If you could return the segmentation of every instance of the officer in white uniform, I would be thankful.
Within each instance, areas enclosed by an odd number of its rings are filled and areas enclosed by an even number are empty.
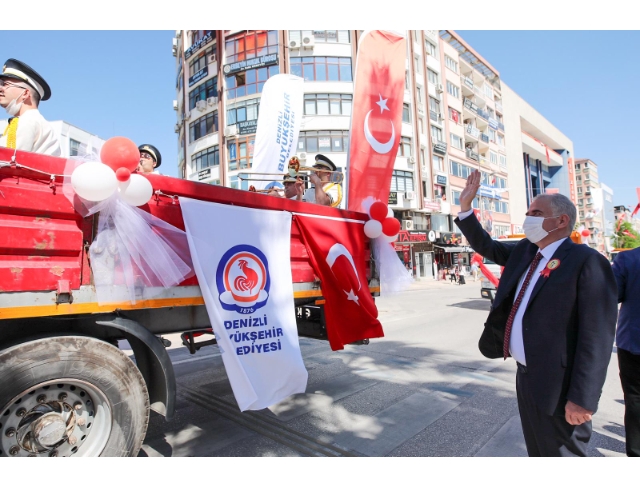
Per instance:
[[[48,100],[51,95],[50,87],[44,79],[34,70],[26,64],[14,59],[10,59],[5,62],[0,75],[0,104],[11,118],[7,120],[0,121],[0,147],[4,147],[54,156],[61,156],[61,151],[58,139],[55,135],[50,125],[39,112],[38,108],[40,101]]]
[[[322,154],[318,154],[315,158],[315,163],[312,167],[321,171],[310,171],[309,180],[313,186],[306,190],[303,196],[303,201],[334,207],[339,207],[342,197],[342,189],[341,184],[330,182],[332,171],[336,171],[336,166],[332,161]]]

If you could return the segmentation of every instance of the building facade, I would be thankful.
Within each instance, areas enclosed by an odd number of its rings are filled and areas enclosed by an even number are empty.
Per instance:
[[[396,247],[399,257],[412,267],[418,277],[433,277],[434,260],[441,265],[469,264],[469,251],[453,221],[460,207],[459,197],[470,172],[478,168],[482,173],[482,187],[473,205],[485,228],[495,237],[519,231],[529,199],[550,187],[567,194],[575,190],[565,167],[574,150],[570,141],[501,82],[499,73],[454,31],[406,31],[407,44],[401,139],[393,172],[388,203],[406,233]],[[261,93],[265,82],[277,73],[290,73],[304,78],[304,111],[298,143],[298,154],[308,166],[318,152],[326,154],[345,172],[354,86],[353,80],[360,30],[253,31],[177,31],[172,50],[176,58],[176,101],[179,173],[183,178],[247,190],[249,183],[241,177],[251,170]],[[551,148],[548,159],[539,141]],[[508,124],[508,107],[515,109]]]
[[[601,252],[605,252],[605,238],[603,212],[604,200],[598,177],[597,164],[589,159],[575,159],[574,165],[578,200],[577,204],[579,221],[590,231],[590,234],[588,242],[590,246]]]
[[[612,189],[603,183],[600,183],[600,189],[602,193],[603,204],[602,209],[603,233],[605,253],[610,253],[614,247],[612,238],[614,234],[616,225],[615,217],[615,213],[613,201],[614,197],[614,193]]]
[[[60,157],[66,158],[73,157],[81,157],[99,161],[100,150],[105,142],[105,140],[73,125],[63,121],[51,121],[49,123],[55,136],[58,140],[61,148],[61,153]]]

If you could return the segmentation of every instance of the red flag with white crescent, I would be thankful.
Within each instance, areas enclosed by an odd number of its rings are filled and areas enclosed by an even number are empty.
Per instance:
[[[406,42],[402,34],[385,31],[376,30],[364,32],[360,38],[356,63],[354,97],[351,123],[348,168],[348,210],[362,211],[361,202],[369,196],[386,203],[389,197],[391,178],[401,134],[402,114],[405,76]]]
[[[378,318],[378,311],[369,290],[366,261],[368,254],[365,244],[365,237],[362,223],[348,220],[320,218],[296,215],[295,220],[299,227],[303,242],[308,251],[311,264],[316,274],[320,278],[322,291],[325,301],[325,318],[327,333],[332,350],[344,349],[344,345],[360,340],[385,336]]]

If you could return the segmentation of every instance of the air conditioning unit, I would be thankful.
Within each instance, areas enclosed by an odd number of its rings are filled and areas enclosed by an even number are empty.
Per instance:
[[[289,43],[289,48],[295,50],[300,49],[300,41],[296,40],[290,40]]]
[[[302,38],[302,45],[307,48],[309,47],[313,47],[315,44],[315,38],[312,36],[306,36]]]
[[[230,125],[224,129],[224,136],[227,137],[235,137],[237,134],[237,125]]]
[[[204,111],[206,108],[206,101],[204,100],[200,100],[196,102],[196,108],[201,111]]]
[[[413,191],[409,191],[405,192],[405,199],[410,200],[414,200],[415,198],[415,192]]]
[[[176,124],[174,129],[175,133],[179,133],[181,125],[180,124]]]
[[[172,52],[173,56],[177,56],[178,44],[178,40],[175,38],[173,38],[172,43]]]
[[[302,152],[298,154],[298,156],[299,160],[303,161],[307,159],[307,154],[306,152]]]
[[[437,83],[436,88],[437,93],[443,93],[444,89],[443,91],[443,86],[442,84],[438,84]]]
[[[402,220],[402,229],[405,230],[413,230],[414,226],[414,222],[411,220]]]
[[[208,59],[208,63],[211,63],[209,64],[216,62],[216,55],[214,54],[210,54],[212,55],[209,55],[207,59]]]
[[[183,116],[183,121],[185,121],[189,119],[191,115],[190,111],[185,111],[184,115]]]
[[[173,100],[173,108],[174,110],[178,110],[178,102],[177,100]]]
[[[218,102],[218,98],[216,97],[210,97],[206,99],[209,106],[212,106],[217,104]]]

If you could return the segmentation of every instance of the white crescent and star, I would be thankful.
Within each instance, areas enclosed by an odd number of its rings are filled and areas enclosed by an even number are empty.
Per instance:
[[[377,153],[382,154],[388,153],[393,147],[395,139],[395,128],[392,122],[391,123],[392,131],[390,139],[384,143],[377,140],[370,131],[368,122],[370,115],[373,111],[373,109],[367,113],[364,122],[364,132],[366,140]],[[379,101],[375,103],[380,107],[380,114],[384,113],[385,110],[390,111],[387,105],[388,98],[384,100],[379,93]]]
[[[336,260],[339,256],[344,255],[350,263],[354,271],[355,276],[358,280],[358,292],[361,288],[361,285],[356,267],[352,256],[348,250],[342,244],[336,243],[330,249],[327,255],[326,260],[329,267],[333,272],[332,268]],[[347,295],[347,299],[355,302],[359,307],[358,296],[355,294],[353,288],[348,291],[343,289],[343,292]]]

